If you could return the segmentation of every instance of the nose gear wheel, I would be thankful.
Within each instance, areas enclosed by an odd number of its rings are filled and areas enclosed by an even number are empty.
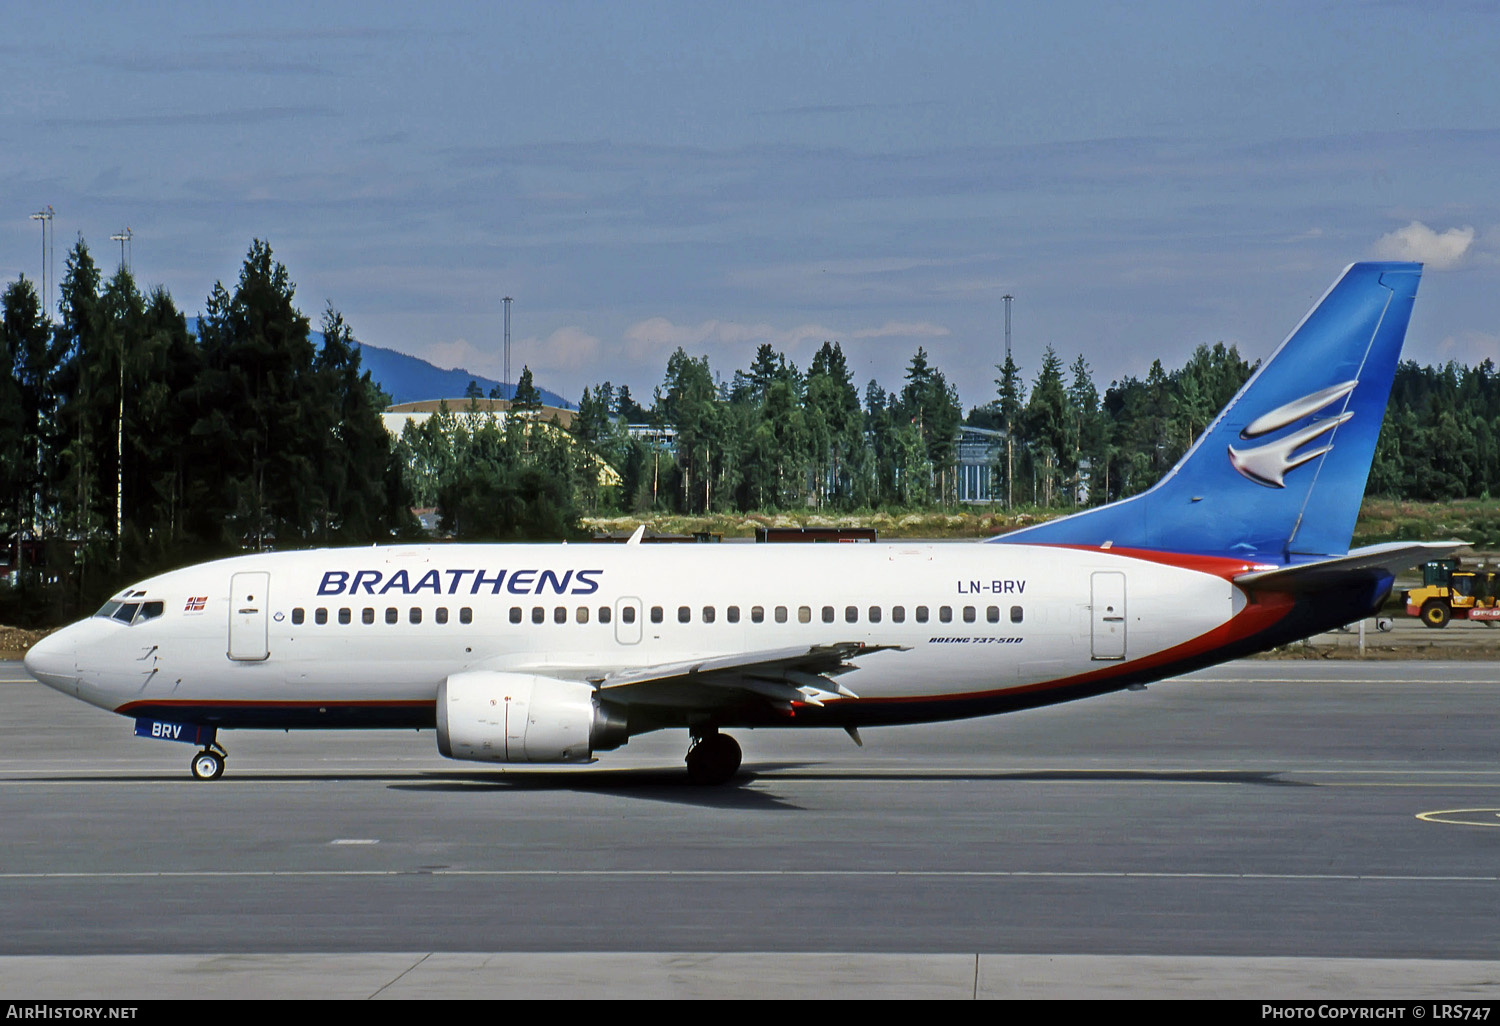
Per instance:
[[[194,755],[190,765],[191,773],[196,780],[215,780],[221,777],[224,773],[226,752],[216,748],[206,748]]]

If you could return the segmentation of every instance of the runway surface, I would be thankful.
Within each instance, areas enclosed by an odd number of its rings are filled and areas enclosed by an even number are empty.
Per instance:
[[[1244,662],[1131,692],[987,720],[865,731],[862,749],[841,732],[741,731],[746,770],[732,787],[700,789],[685,782],[681,734],[641,736],[589,768],[501,769],[442,760],[431,732],[299,733],[226,732],[227,776],[209,784],[188,777],[189,746],[133,738],[130,723],[31,683],[19,664],[0,664],[0,990],[22,996],[314,993],[348,996],[739,993],[749,976],[764,994],[934,995],[1145,994],[1283,995],[1500,995],[1500,665],[1480,662]]]

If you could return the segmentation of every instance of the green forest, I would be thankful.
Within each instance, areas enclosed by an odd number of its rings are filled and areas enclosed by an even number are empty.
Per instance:
[[[249,549],[366,542],[413,530],[402,474],[379,416],[384,400],[362,374],[349,327],[332,308],[323,314],[324,345],[314,346],[309,319],[295,307],[293,282],[263,242],[252,245],[233,290],[217,284],[206,300],[195,338],[169,294],[161,287],[144,294],[124,268],[106,280],[81,239],[69,252],[55,320],[46,316],[34,285],[22,276],[3,293],[3,360],[8,372],[0,381],[0,536],[6,540],[9,586],[0,591],[0,620],[14,624],[50,623],[83,613],[132,579],[169,567]]]
[[[838,341],[823,342],[805,371],[765,344],[748,367],[727,374],[679,348],[644,406],[623,383],[586,387],[569,433],[545,423],[529,386],[517,396],[520,413],[499,423],[458,402],[392,441],[378,416],[388,400],[361,370],[352,329],[331,305],[320,317],[321,342],[295,301],[295,286],[266,243],[253,242],[234,285],[217,284],[205,299],[195,334],[165,288],[143,292],[125,268],[106,278],[80,238],[68,255],[55,317],[48,317],[34,284],[22,276],[4,290],[0,391],[0,543],[9,572],[0,593],[0,623],[54,623],[87,611],[125,583],[170,567],[240,551],[378,542],[421,536],[412,508],[436,507],[444,535],[466,540],[537,540],[581,537],[580,517],[628,513],[867,512],[951,507],[956,502],[959,429],[962,424],[1004,433],[991,484],[998,505],[1059,512],[1140,492],[1171,467],[1255,368],[1230,345],[1202,345],[1180,369],[1153,362],[1144,380],[1129,377],[1099,389],[1082,354],[1067,366],[1051,346],[1032,370],[1007,357],[985,402],[964,412],[955,389],[927,351],[919,347],[891,391],[875,380],[858,387]],[[1476,367],[1400,365],[1367,493],[1409,500],[1487,499],[1500,474],[1500,379],[1489,360]]]

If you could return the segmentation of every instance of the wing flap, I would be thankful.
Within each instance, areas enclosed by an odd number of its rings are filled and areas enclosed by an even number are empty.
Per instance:
[[[709,706],[729,699],[740,700],[747,694],[781,705],[797,702],[819,705],[833,698],[858,696],[832,678],[856,667],[848,661],[855,656],[902,648],[894,645],[869,645],[858,641],[749,652],[616,671],[592,679],[612,702]]]

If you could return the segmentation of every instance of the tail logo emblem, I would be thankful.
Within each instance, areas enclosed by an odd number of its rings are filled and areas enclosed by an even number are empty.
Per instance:
[[[1334,448],[1331,442],[1300,453],[1295,450],[1326,435],[1355,415],[1352,410],[1318,420],[1282,438],[1257,446],[1240,449],[1228,446],[1229,460],[1236,470],[1248,479],[1268,487],[1285,488],[1284,479],[1288,472],[1321,456]],[[1297,399],[1255,419],[1240,432],[1241,439],[1250,440],[1275,432],[1322,410],[1351,393],[1359,382],[1352,379]]]

